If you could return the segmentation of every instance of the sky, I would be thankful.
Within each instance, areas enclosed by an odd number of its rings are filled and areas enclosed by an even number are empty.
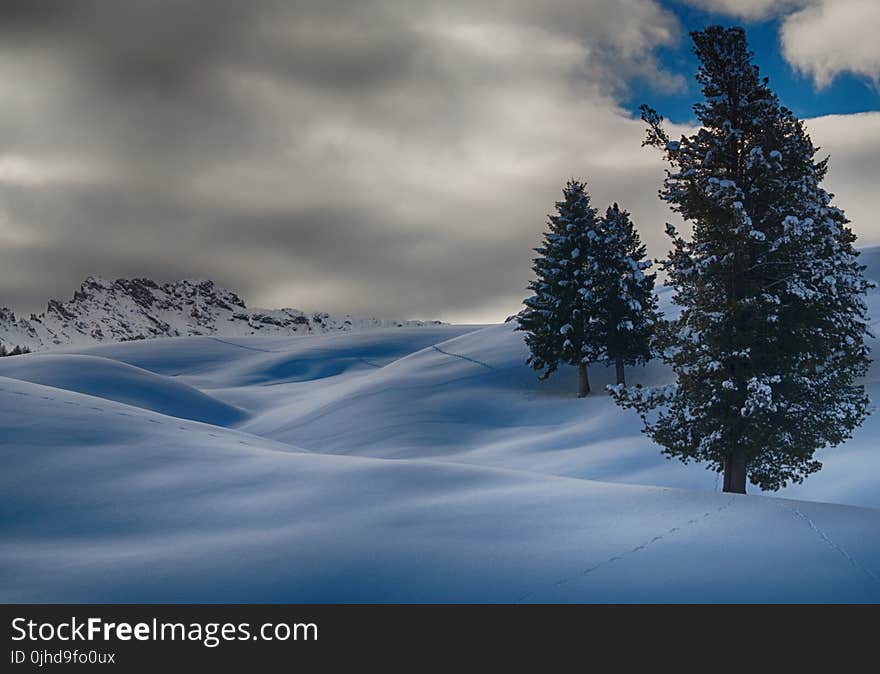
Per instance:
[[[458,322],[498,322],[518,310],[531,274],[531,258],[566,179],[584,178],[600,210],[615,200],[630,211],[652,258],[666,255],[664,223],[674,218],[656,196],[665,168],[655,150],[641,147],[644,130],[636,109],[646,102],[666,116],[675,132],[694,122],[691,107],[698,98],[688,32],[715,23],[745,26],[757,62],[785,104],[806,121],[814,142],[832,156],[827,184],[865,246],[880,244],[880,196],[876,187],[880,156],[880,1],[860,0],[309,0],[4,0],[0,5],[0,304],[23,314],[43,309],[48,297],[69,298],[85,277],[210,278],[238,292],[249,305]]]

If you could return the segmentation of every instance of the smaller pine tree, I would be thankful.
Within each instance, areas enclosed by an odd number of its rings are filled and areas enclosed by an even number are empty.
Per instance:
[[[599,228],[599,236],[589,250],[586,262],[589,287],[581,292],[590,294],[595,313],[590,325],[591,338],[606,365],[615,365],[617,384],[625,384],[625,366],[646,362],[651,359],[651,339],[658,319],[657,300],[654,291],[655,275],[644,273],[653,264],[646,257],[646,250],[630,218],[630,214],[615,204],[608,208]]]
[[[579,371],[579,398],[589,394],[588,364],[596,360],[599,355],[590,324],[595,312],[589,289],[591,280],[583,261],[598,238],[599,219],[583,182],[571,179],[563,190],[564,199],[556,203],[556,214],[549,216],[548,230],[544,235],[543,245],[537,248],[533,267],[536,277],[528,286],[535,294],[524,301],[525,308],[517,315],[518,329],[527,332],[525,339],[531,353],[527,362],[534,370],[543,371],[539,378],[545,379],[557,370],[561,363],[577,366]]]

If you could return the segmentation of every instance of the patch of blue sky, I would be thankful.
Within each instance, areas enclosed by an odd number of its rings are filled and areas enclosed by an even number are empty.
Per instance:
[[[638,79],[631,81],[620,105],[637,116],[640,104],[647,103],[673,122],[686,123],[694,119],[692,105],[700,99],[698,83],[693,79],[698,65],[686,33],[714,24],[742,25],[746,28],[750,46],[763,76],[769,77],[771,86],[784,104],[798,116],[804,118],[833,114],[846,114],[880,110],[880,91],[866,78],[846,73],[838,74],[830,84],[819,89],[808,74],[798,72],[785,59],[781,50],[780,33],[781,17],[757,21],[745,21],[694,8],[675,2],[666,2],[668,9],[675,13],[685,31],[681,41],[677,45],[657,49],[656,56],[665,70],[685,76],[686,90],[670,91],[659,90],[653,81]]]

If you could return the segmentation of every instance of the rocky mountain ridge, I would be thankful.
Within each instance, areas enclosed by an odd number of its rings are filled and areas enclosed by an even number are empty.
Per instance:
[[[35,351],[64,346],[74,346],[95,343],[199,335],[212,335],[229,337],[262,334],[312,334],[386,327],[416,327],[439,324],[439,321],[389,320],[370,317],[336,316],[319,312],[309,314],[289,307],[275,310],[249,309],[237,294],[206,279],[188,279],[161,283],[143,278],[110,280],[89,276],[68,301],[50,300],[45,312],[20,319],[10,309],[0,308],[0,343],[6,347],[23,346]]]

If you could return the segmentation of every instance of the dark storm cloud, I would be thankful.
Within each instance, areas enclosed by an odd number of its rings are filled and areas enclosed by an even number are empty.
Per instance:
[[[87,275],[209,276],[240,291],[249,303],[454,319],[501,319],[516,310],[530,275],[530,255],[565,178],[579,175],[590,181],[598,207],[617,198],[633,211],[655,256],[663,253],[662,224],[667,215],[654,196],[663,171],[657,158],[640,148],[642,126],[617,109],[615,98],[633,77],[649,78],[659,88],[674,89],[682,83],[657,65],[652,50],[681,38],[676,20],[652,0],[503,0],[427,2],[396,0],[151,0],[4,0],[0,10],[0,302],[21,310],[38,309],[49,296],[68,296]]]

